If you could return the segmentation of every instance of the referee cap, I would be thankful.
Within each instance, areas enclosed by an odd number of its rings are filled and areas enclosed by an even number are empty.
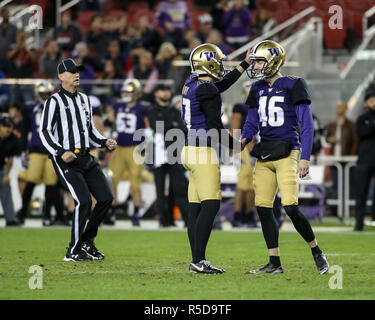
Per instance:
[[[58,74],[61,74],[65,72],[69,72],[74,73],[77,71],[83,71],[85,70],[85,66],[76,64],[73,59],[63,59],[59,64],[57,68]]]

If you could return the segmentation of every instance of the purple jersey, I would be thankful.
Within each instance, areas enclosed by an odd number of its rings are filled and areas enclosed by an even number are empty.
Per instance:
[[[24,108],[27,113],[29,118],[30,124],[31,137],[28,144],[28,147],[31,152],[39,152],[48,154],[47,150],[43,145],[40,138],[39,133],[39,127],[41,120],[41,116],[43,109],[43,104],[42,104],[38,102],[28,102],[24,107]]]
[[[276,79],[271,88],[265,80],[258,81],[252,84],[246,103],[249,107],[255,109],[249,111],[242,136],[250,140],[259,130],[260,139],[263,141],[285,141],[293,143],[296,148],[300,148],[302,139],[302,154],[301,158],[305,159],[309,158],[311,152],[310,137],[313,128],[311,112],[309,105],[311,103],[310,96],[305,81],[301,78],[285,76]],[[300,129],[304,137],[300,138]],[[298,124],[301,123],[301,130]],[[254,110],[258,111],[256,115]]]
[[[246,103],[251,108],[257,108],[259,116],[259,132],[261,140],[287,141],[299,146],[300,145],[298,121],[296,109],[296,105],[306,103],[310,103],[310,96],[305,81],[301,78],[297,78],[285,76],[276,80],[271,88],[265,80],[256,81],[251,87]]]
[[[116,124],[116,130],[118,134],[117,143],[121,146],[131,146],[140,144],[144,139],[140,141],[134,141],[133,136],[136,130],[145,128],[145,124],[144,119],[146,112],[149,107],[144,104],[137,101],[137,104],[130,108],[127,107],[125,103],[116,103],[113,107],[115,112]]]
[[[188,138],[197,138],[197,134],[196,130],[204,130],[205,132],[209,130],[209,125],[208,127],[206,116],[201,107],[199,101],[197,97],[197,91],[198,87],[202,84],[207,84],[212,86],[217,92],[218,97],[220,97],[220,102],[221,104],[221,99],[219,90],[216,87],[214,83],[207,81],[202,80],[198,80],[198,77],[193,75],[187,78],[184,85],[182,92],[182,117],[188,129]]]

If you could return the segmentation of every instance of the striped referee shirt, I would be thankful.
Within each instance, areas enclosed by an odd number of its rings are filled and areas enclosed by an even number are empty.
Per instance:
[[[73,93],[61,88],[58,92],[49,97],[45,102],[39,128],[39,134],[42,142],[51,155],[57,156],[61,156],[65,151],[79,149],[84,149],[89,148],[89,143],[96,147],[104,147],[107,139],[99,133],[94,124],[92,114],[92,107],[89,99],[85,94],[77,92]]]

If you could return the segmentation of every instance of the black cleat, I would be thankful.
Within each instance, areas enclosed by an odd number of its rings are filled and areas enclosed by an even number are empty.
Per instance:
[[[322,253],[320,254],[314,255],[314,260],[317,267],[319,273],[322,274],[326,273],[329,269],[329,264],[324,254]]]
[[[72,254],[68,248],[68,251],[65,256],[63,260],[66,261],[71,261],[75,262],[82,261],[93,261],[93,258],[84,251],[80,249],[73,253]]]
[[[268,264],[261,268],[254,270],[247,271],[245,274],[261,274],[265,273],[272,274],[279,274],[284,273],[284,270],[281,265],[279,266],[274,266],[273,264],[269,263]]]
[[[81,249],[85,252],[95,260],[103,260],[105,257],[105,255],[98,250],[92,242],[83,242],[81,246]]]
[[[196,263],[190,263],[189,267],[189,271],[193,273],[216,274],[221,274],[225,272],[225,270],[220,268],[214,267],[209,261],[205,260],[201,260],[200,262]]]

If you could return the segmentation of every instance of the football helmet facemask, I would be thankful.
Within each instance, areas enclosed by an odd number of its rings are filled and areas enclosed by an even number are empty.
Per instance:
[[[34,86],[34,93],[35,97],[40,103],[44,103],[48,96],[52,94],[54,90],[54,86],[53,86],[51,81],[45,80],[40,80],[36,82]]]
[[[285,62],[285,50],[281,45],[274,41],[269,40],[265,40],[256,44],[252,51],[250,55],[250,60],[252,61],[249,68],[246,72],[251,79],[259,79],[270,78],[278,72]],[[261,70],[255,68],[256,61],[263,61],[265,62]]]
[[[226,57],[218,46],[209,43],[205,43],[198,46],[191,52],[189,59],[191,68],[191,72],[200,75],[208,75],[214,78],[215,81],[220,81],[225,76],[226,72],[223,65],[223,61]]]
[[[142,86],[139,80],[135,79],[126,79],[123,84],[121,90],[121,101],[125,103],[128,103],[136,101],[142,96]]]

